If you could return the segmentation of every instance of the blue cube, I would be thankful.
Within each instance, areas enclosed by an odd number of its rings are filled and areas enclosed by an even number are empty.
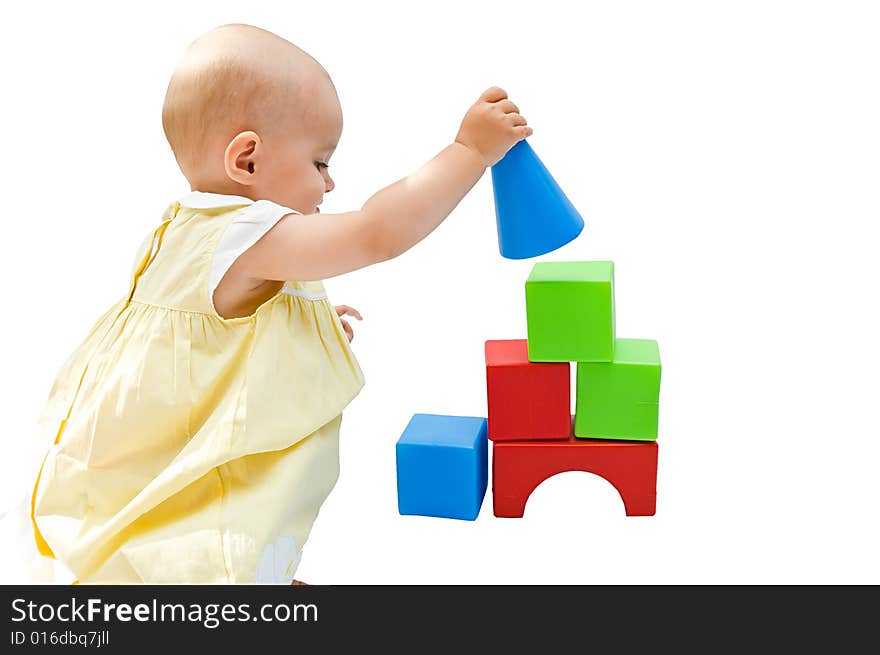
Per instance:
[[[477,519],[486,491],[488,480],[488,453],[487,422],[486,418],[419,414],[415,413],[396,444],[398,507],[400,515],[414,515],[471,520]]]

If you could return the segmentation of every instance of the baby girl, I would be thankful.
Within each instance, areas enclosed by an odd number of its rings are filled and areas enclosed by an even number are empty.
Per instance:
[[[247,25],[225,25],[202,36],[189,47],[169,83],[162,116],[165,134],[192,192],[171,203],[136,255],[128,292],[98,320],[59,372],[37,426],[47,448],[30,499],[33,533],[39,552],[64,564],[80,583],[291,583],[312,524],[338,477],[338,442],[342,411],[363,386],[363,376],[351,349],[352,327],[342,316],[361,317],[352,307],[331,305],[320,281],[394,258],[425,238],[445,219],[491,165],[533,131],[501,88],[491,87],[466,111],[455,140],[418,170],[372,195],[358,211],[322,215],[318,206],[335,185],[327,168],[342,131],[342,111],[330,76],[310,55],[275,34]]]

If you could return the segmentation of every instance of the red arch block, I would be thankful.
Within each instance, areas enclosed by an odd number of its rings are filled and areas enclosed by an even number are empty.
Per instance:
[[[492,483],[494,512],[495,517],[522,517],[528,497],[541,482],[558,473],[569,471],[585,471],[601,476],[617,489],[623,500],[627,516],[650,516],[655,514],[658,449],[657,442],[586,440],[573,437],[567,440],[546,441],[493,442],[493,479]]]

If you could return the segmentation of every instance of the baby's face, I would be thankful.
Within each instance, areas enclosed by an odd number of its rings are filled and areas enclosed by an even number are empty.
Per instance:
[[[259,191],[260,196],[305,214],[317,213],[325,193],[330,192],[335,186],[328,170],[329,161],[339,141],[342,130],[342,113],[336,92],[329,80],[317,78],[307,82],[299,96],[309,103],[303,114],[303,108],[299,107],[291,110],[298,113],[297,117],[290,116],[291,129],[285,131],[286,137],[275,140],[267,140]]]

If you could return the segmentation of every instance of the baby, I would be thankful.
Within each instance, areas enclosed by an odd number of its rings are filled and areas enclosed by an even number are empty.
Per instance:
[[[492,86],[467,110],[454,141],[413,174],[377,192],[358,210],[332,215],[319,213],[323,196],[335,187],[327,166],[342,132],[342,112],[331,78],[318,62],[291,43],[267,31],[244,25],[225,25],[202,36],[187,49],[168,86],[162,117],[166,136],[192,192],[171,203],[136,255],[128,293],[102,315],[59,373],[37,427],[48,447],[32,491],[31,522],[38,551],[63,563],[81,583],[291,583],[314,520],[338,477],[338,441],[342,412],[365,382],[350,346],[353,330],[343,316],[361,317],[354,308],[329,304],[321,280],[391,259],[418,243],[444,220],[489,167],[533,131],[502,89]]]

